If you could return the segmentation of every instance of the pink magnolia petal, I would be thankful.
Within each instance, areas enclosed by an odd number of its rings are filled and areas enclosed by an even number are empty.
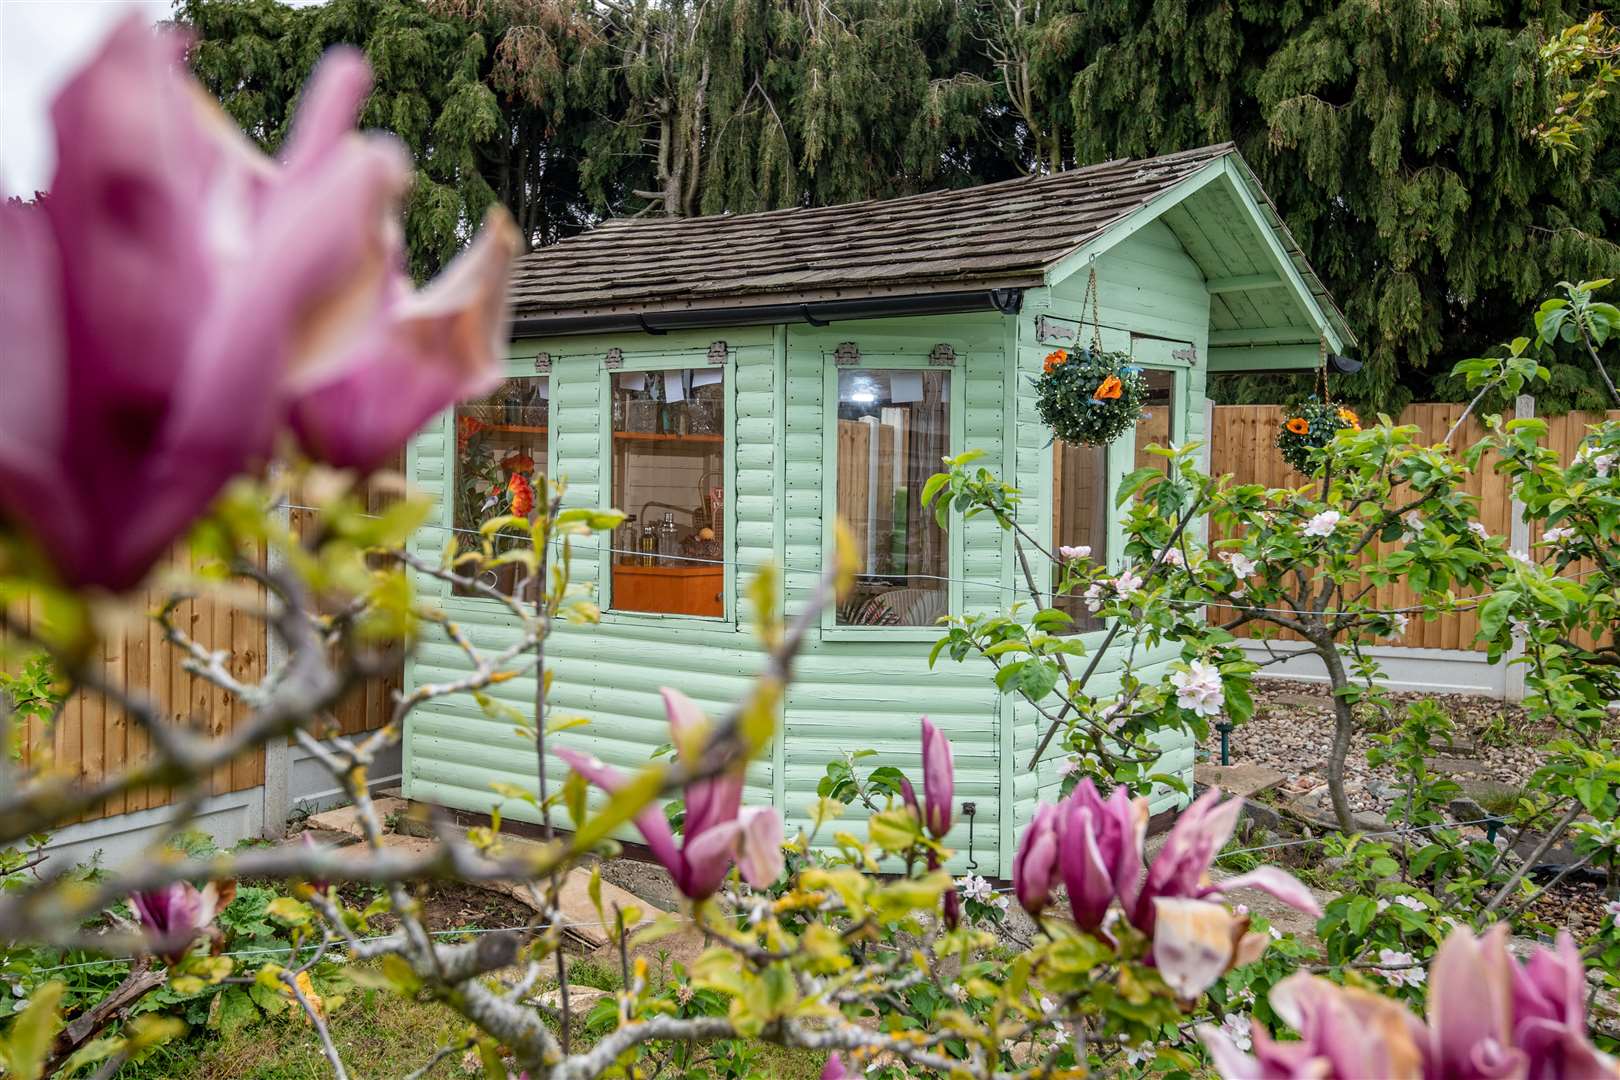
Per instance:
[[[353,135],[361,107],[372,88],[372,73],[360,50],[350,47],[337,47],[328,51],[317,64],[301,93],[291,130],[282,154],[286,166],[295,172],[308,167],[325,155],[340,141]]]
[[[943,839],[949,831],[952,819],[954,792],[954,773],[953,752],[950,742],[927,717],[922,717],[922,736],[925,824],[935,839]]]
[[[1115,788],[1105,806],[1107,816],[1117,829],[1118,840],[1114,841],[1109,870],[1123,909],[1128,911],[1134,905],[1141,890],[1145,869],[1145,842],[1150,813],[1149,802],[1145,797],[1132,798],[1123,784]]]
[[[1430,967],[1428,1009],[1432,1060],[1495,1070],[1503,1063],[1498,1059],[1509,1049],[1511,1039],[1513,962],[1506,949],[1507,925],[1499,924],[1477,939],[1467,927],[1458,927],[1442,942]]]
[[[687,872],[686,861],[677,846],[662,808],[654,802],[633,819],[650,852],[678,883],[685,879]],[[623,786],[625,779],[616,771],[591,755],[566,748],[559,748],[554,751],[573,770],[607,792],[613,793]]]
[[[1038,915],[1047,905],[1058,871],[1057,807],[1041,802],[1036,808],[1032,821],[1026,828],[1016,853],[1012,868],[1015,893],[1022,907],[1032,915]]]
[[[1083,929],[1093,931],[1100,927],[1115,895],[1114,883],[1096,834],[1098,823],[1095,809],[1083,802],[1075,801],[1067,804],[1060,820],[1061,867],[1075,923]]]
[[[1251,871],[1228,878],[1200,890],[1200,895],[1225,895],[1236,889],[1250,888],[1265,892],[1282,902],[1296,909],[1320,918],[1322,911],[1315,897],[1307,887],[1286,871],[1273,867],[1260,867]]]
[[[1199,900],[1161,897],[1157,899],[1153,938],[1153,960],[1167,984],[1182,1000],[1193,1001],[1218,979],[1231,965],[1235,943],[1241,935],[1248,920],[1234,917],[1223,905]]]
[[[828,1057],[819,1080],[844,1080],[848,1077],[839,1054],[835,1052]]]
[[[782,849],[783,839],[783,824],[779,814],[775,808],[748,807],[741,810],[737,819],[739,825],[737,861],[744,880],[757,889],[766,889],[775,883],[784,871],[785,863]]]
[[[1182,812],[1172,828],[1164,846],[1149,868],[1132,917],[1132,923],[1145,933],[1151,933],[1156,911],[1154,902],[1157,897],[1196,897],[1216,854],[1231,836],[1241,809],[1241,800],[1233,799],[1222,804],[1220,790],[1212,788]]]
[[[683,850],[685,874],[675,877],[675,883],[682,893],[692,899],[699,900],[709,897],[718,889],[736,856],[742,831],[741,826],[736,819],[716,823],[701,835],[688,835]]]

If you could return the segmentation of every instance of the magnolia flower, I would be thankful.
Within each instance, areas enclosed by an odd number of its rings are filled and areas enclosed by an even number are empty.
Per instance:
[[[686,896],[697,901],[715,893],[734,860],[745,879],[752,887],[763,889],[773,884],[783,871],[781,818],[774,808],[742,808],[743,769],[739,766],[719,775],[689,783],[684,790],[685,816],[683,844],[678,847],[662,808],[654,803],[633,819],[652,855],[669,873],[676,887]],[[707,722],[694,702],[678,691],[665,687],[662,693],[677,755],[687,767],[698,767]],[[556,752],[574,770],[609,793],[624,785],[624,777],[591,756],[561,747]]]
[[[1058,873],[1058,841],[1057,836],[1058,808],[1046,803],[1036,805],[1033,819],[1021,838],[1013,863],[1012,872],[1015,893],[1022,907],[1033,916],[1038,916],[1046,906]]]
[[[1070,561],[1085,559],[1091,555],[1092,548],[1087,545],[1070,546],[1066,545],[1058,547],[1058,552],[1062,559]]]
[[[1333,533],[1341,517],[1339,511],[1327,510],[1317,514],[1310,519],[1303,531],[1303,535],[1311,537],[1327,537]]]
[[[922,717],[922,745],[924,800],[923,822],[936,840],[944,838],[949,831],[952,819],[952,802],[954,795],[954,771],[952,747],[949,741],[927,717]]]
[[[1218,668],[1201,660],[1194,660],[1184,669],[1171,674],[1170,681],[1177,689],[1177,704],[1202,716],[1219,715],[1224,704],[1224,692],[1221,674]]]
[[[186,955],[194,941],[210,927],[217,913],[231,902],[235,894],[235,881],[211,883],[200,890],[188,882],[173,883],[163,888],[137,893],[130,897],[130,903],[142,928],[148,947],[173,966]]]
[[[1468,928],[1458,928],[1443,942],[1432,964],[1426,1025],[1393,1000],[1299,972],[1278,983],[1269,996],[1275,1013],[1301,1034],[1299,1042],[1277,1042],[1258,1029],[1254,1034],[1254,1057],[1246,1056],[1221,1032],[1208,1025],[1198,1030],[1220,1075],[1230,1080],[1306,1077],[1330,1080],[1382,1077],[1439,1080],[1614,1080],[1620,1073],[1614,1061],[1596,1050],[1585,1035],[1585,975],[1579,952],[1567,933],[1561,933],[1554,949],[1536,948],[1526,964],[1517,962],[1507,950],[1508,925],[1499,924],[1477,939]]]
[[[1480,540],[1488,539],[1489,535],[1488,531],[1484,525],[1477,521],[1469,521],[1466,526],[1469,532],[1476,536]]]
[[[318,454],[334,417],[376,453],[391,454],[421,420],[499,375],[488,362],[504,348],[504,281],[517,237],[502,215],[442,283],[413,298],[400,269],[399,203],[412,174],[410,158],[394,138],[356,133],[351,126],[368,78],[358,52],[339,50],[322,62],[304,94],[280,163],[262,156],[184,71],[182,34],[152,31],[132,14],[117,26],[93,59],[69,80],[52,105],[59,160],[47,201],[0,207],[0,493],[0,514],[27,533],[64,583],[122,591],[132,588],[233,477],[267,457],[293,397],[304,403],[364,371],[370,398],[318,399],[325,424],[299,410],[298,428]]]
[[[1253,560],[1240,553],[1229,553],[1224,556],[1230,569],[1238,581],[1242,581],[1253,575],[1257,567],[1257,563]]]
[[[1143,855],[1149,811],[1146,798],[1133,799],[1123,784],[1115,788],[1108,800],[1103,800],[1091,778],[1083,778],[1059,807],[1056,821],[1059,865],[1068,895],[1075,924],[1091,932],[1101,928],[1111,903],[1117,898],[1127,907],[1135,898],[1142,874]]]
[[[1561,526],[1547,529],[1542,535],[1543,542],[1551,544],[1559,544],[1576,536],[1576,530],[1571,527]]]
[[[828,1058],[820,1075],[820,1080],[847,1080],[848,1074],[843,1065],[840,1055],[834,1051]]]
[[[1257,959],[1268,943],[1265,935],[1248,932],[1249,920],[1214,902],[1232,890],[1256,888],[1302,911],[1318,916],[1322,913],[1310,891],[1287,872],[1267,865],[1213,884],[1207,874],[1216,854],[1232,835],[1243,800],[1220,801],[1219,789],[1211,789],[1188,807],[1177,820],[1133,900],[1121,894],[1122,905],[1133,925],[1153,939],[1153,958],[1168,984],[1186,999],[1193,999],[1230,968]]]

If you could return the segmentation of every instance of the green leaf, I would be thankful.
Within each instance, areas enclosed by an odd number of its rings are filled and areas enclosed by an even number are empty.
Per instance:
[[[59,1005],[67,986],[61,981],[51,981],[35,989],[27,1005],[0,1040],[0,1060],[17,1080],[36,1080],[40,1077],[56,1036],[62,1025]]]
[[[873,814],[869,822],[869,836],[872,842],[889,852],[900,852],[908,850],[921,839],[920,824],[915,814],[908,808],[901,806]]]

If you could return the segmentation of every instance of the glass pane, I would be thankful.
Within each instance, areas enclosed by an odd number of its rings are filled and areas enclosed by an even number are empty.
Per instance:
[[[535,518],[537,500],[544,498],[547,463],[547,423],[549,400],[549,378],[543,375],[507,379],[488,396],[455,406],[454,419],[457,445],[453,523],[457,529],[476,531],[482,523],[494,517],[513,514]],[[516,564],[485,571],[484,581],[511,595],[525,572]],[[522,536],[496,537],[496,550],[520,547],[530,542],[526,532]],[[525,597],[534,598],[533,582],[524,589]],[[456,588],[456,595],[469,595],[471,591]],[[462,534],[463,544],[476,539]]]
[[[929,477],[942,469],[941,459],[949,455],[950,372],[931,370],[842,370],[838,371],[836,509],[854,534],[860,562],[853,595],[838,609],[836,624],[863,626],[932,626],[948,612],[948,537],[931,512],[921,505],[921,490]]]
[[[1088,558],[1099,563],[1107,562],[1107,449],[1099,446],[1074,446],[1058,440],[1054,444],[1053,475],[1054,479],[1052,552],[1057,555],[1060,547],[1090,548]],[[1073,632],[1084,632],[1099,628],[1103,622],[1088,612],[1080,597],[1071,595],[1058,598],[1056,605],[1074,620],[1068,627]],[[1054,584],[1060,579],[1054,567]]]
[[[1154,445],[1168,447],[1174,438],[1173,419],[1175,396],[1175,372],[1161,369],[1144,369],[1144,375],[1149,390],[1142,417],[1135,429],[1135,458],[1132,470],[1149,466],[1166,467],[1166,459],[1146,452],[1146,448]]]
[[[612,386],[612,469],[613,505],[628,515],[614,539],[611,609],[715,617],[724,616],[724,371],[716,367],[615,373]]]

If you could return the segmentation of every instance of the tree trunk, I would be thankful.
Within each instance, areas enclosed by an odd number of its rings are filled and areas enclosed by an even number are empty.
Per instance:
[[[1333,705],[1335,728],[1327,764],[1327,778],[1334,814],[1340,828],[1347,833],[1355,831],[1356,823],[1345,793],[1345,767],[1355,726],[1353,707],[1343,693],[1349,686],[1349,679],[1341,657],[1331,635],[1310,638],[1316,652],[1324,660],[1333,694]]]

